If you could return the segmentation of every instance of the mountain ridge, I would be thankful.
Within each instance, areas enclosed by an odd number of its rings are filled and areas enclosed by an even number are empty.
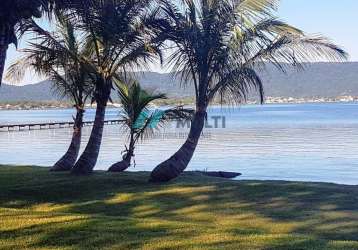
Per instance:
[[[319,97],[333,97],[345,95],[358,96],[358,62],[332,63],[326,63],[322,62],[318,63],[305,64],[305,71],[298,71],[288,65],[286,74],[281,72],[272,65],[267,65],[266,69],[258,72],[263,81],[265,89],[265,95],[271,97],[291,97],[296,98]],[[0,89],[0,102],[33,101],[54,101],[59,99],[51,90],[51,81],[43,81],[39,83],[19,86],[4,84]],[[184,88],[178,79],[175,79],[171,73],[164,73],[148,72],[146,71],[137,73],[137,78],[144,88],[155,90],[159,92],[167,93],[169,97],[176,98],[188,97],[192,96],[193,91],[193,87],[190,83]]]

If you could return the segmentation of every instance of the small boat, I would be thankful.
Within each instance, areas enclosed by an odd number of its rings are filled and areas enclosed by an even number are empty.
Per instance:
[[[231,179],[243,175],[240,173],[234,172],[218,171],[197,171],[200,173],[207,176],[214,177],[224,178]]]

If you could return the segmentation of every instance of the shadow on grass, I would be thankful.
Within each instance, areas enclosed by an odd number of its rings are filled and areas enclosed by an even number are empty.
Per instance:
[[[90,176],[74,177],[67,174],[50,174],[44,169],[25,167],[0,167],[0,212],[3,223],[0,233],[0,242],[4,240],[3,247],[9,247],[21,241],[27,247],[90,249],[136,249],[140,248],[153,249],[191,248],[214,249],[222,248],[235,249],[358,249],[358,187],[326,184],[283,182],[226,181],[190,173],[185,174],[176,181],[162,185],[147,183],[148,173],[133,173],[111,174],[98,172]],[[5,242],[9,237],[13,239],[12,243]]]

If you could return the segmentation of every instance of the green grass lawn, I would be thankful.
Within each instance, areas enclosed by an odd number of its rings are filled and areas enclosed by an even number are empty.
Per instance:
[[[111,174],[100,172],[84,177],[75,177],[65,173],[53,174],[44,169],[33,167],[12,167],[0,166],[0,249],[197,249],[353,249],[358,249],[358,187],[328,184],[270,181],[229,181],[188,173],[171,183],[162,185],[147,183],[149,173],[133,173]]]

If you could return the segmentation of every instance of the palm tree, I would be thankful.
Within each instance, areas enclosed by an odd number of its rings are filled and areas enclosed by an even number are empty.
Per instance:
[[[58,42],[56,43],[48,43],[45,37],[40,37],[37,43],[29,42],[29,48],[22,50],[24,56],[19,60],[10,66],[7,77],[14,80],[21,80],[27,69],[33,69],[37,74],[48,78],[52,81],[54,92],[62,98],[70,99],[73,103],[76,110],[76,115],[74,121],[73,133],[71,143],[67,151],[59,161],[57,161],[51,169],[51,171],[67,171],[71,170],[77,160],[80,148],[83,122],[84,106],[92,91],[91,80],[79,59],[84,55],[84,51],[79,42],[75,33],[73,24],[59,15],[59,23],[57,31],[50,35]],[[68,50],[74,57],[66,56]]]
[[[192,114],[192,110],[181,107],[177,107],[164,110],[160,110],[150,111],[150,104],[155,101],[168,98],[163,94],[154,94],[142,89],[139,83],[133,82],[130,86],[123,84],[117,84],[118,92],[122,106],[123,111],[122,111],[121,116],[123,123],[123,128],[129,131],[129,145],[125,147],[123,160],[111,166],[108,171],[113,172],[120,172],[124,171],[131,166],[131,161],[134,156],[135,145],[139,139],[143,139],[152,133],[166,122],[182,119],[190,119]]]
[[[315,61],[322,58],[338,61],[346,59],[346,53],[341,49],[324,38],[319,36],[309,37],[299,30],[273,17],[272,13],[275,9],[277,0],[182,0],[182,7],[168,1],[162,4],[162,13],[167,22],[162,29],[171,45],[171,55],[169,59],[169,64],[185,80],[193,82],[195,88],[196,104],[196,110],[187,140],[173,156],[156,167],[151,174],[151,181],[168,181],[176,177],[185,170],[190,161],[197,146],[203,128],[208,106],[214,98],[225,99],[237,104],[245,103],[250,90],[258,91],[262,103],[264,99],[263,85],[257,70],[264,68],[270,62],[283,71],[287,65],[304,66],[304,62]]]
[[[93,101],[97,103],[95,122],[87,146],[72,170],[73,174],[87,174],[92,172],[97,160],[101,144],[103,131],[105,114],[107,103],[109,101],[114,79],[123,79],[131,71],[150,62],[155,55],[160,54],[158,47],[160,44],[160,40],[156,39],[156,34],[149,27],[156,22],[156,15],[157,11],[151,4],[152,0],[133,0],[123,1],[117,0],[103,1],[93,0],[91,1],[83,1],[83,6],[68,13],[67,18],[75,18],[77,24],[76,28],[81,31],[85,40],[85,45],[87,52],[86,56],[81,57],[81,61],[85,66],[89,73],[95,77],[93,86],[94,90]]]

